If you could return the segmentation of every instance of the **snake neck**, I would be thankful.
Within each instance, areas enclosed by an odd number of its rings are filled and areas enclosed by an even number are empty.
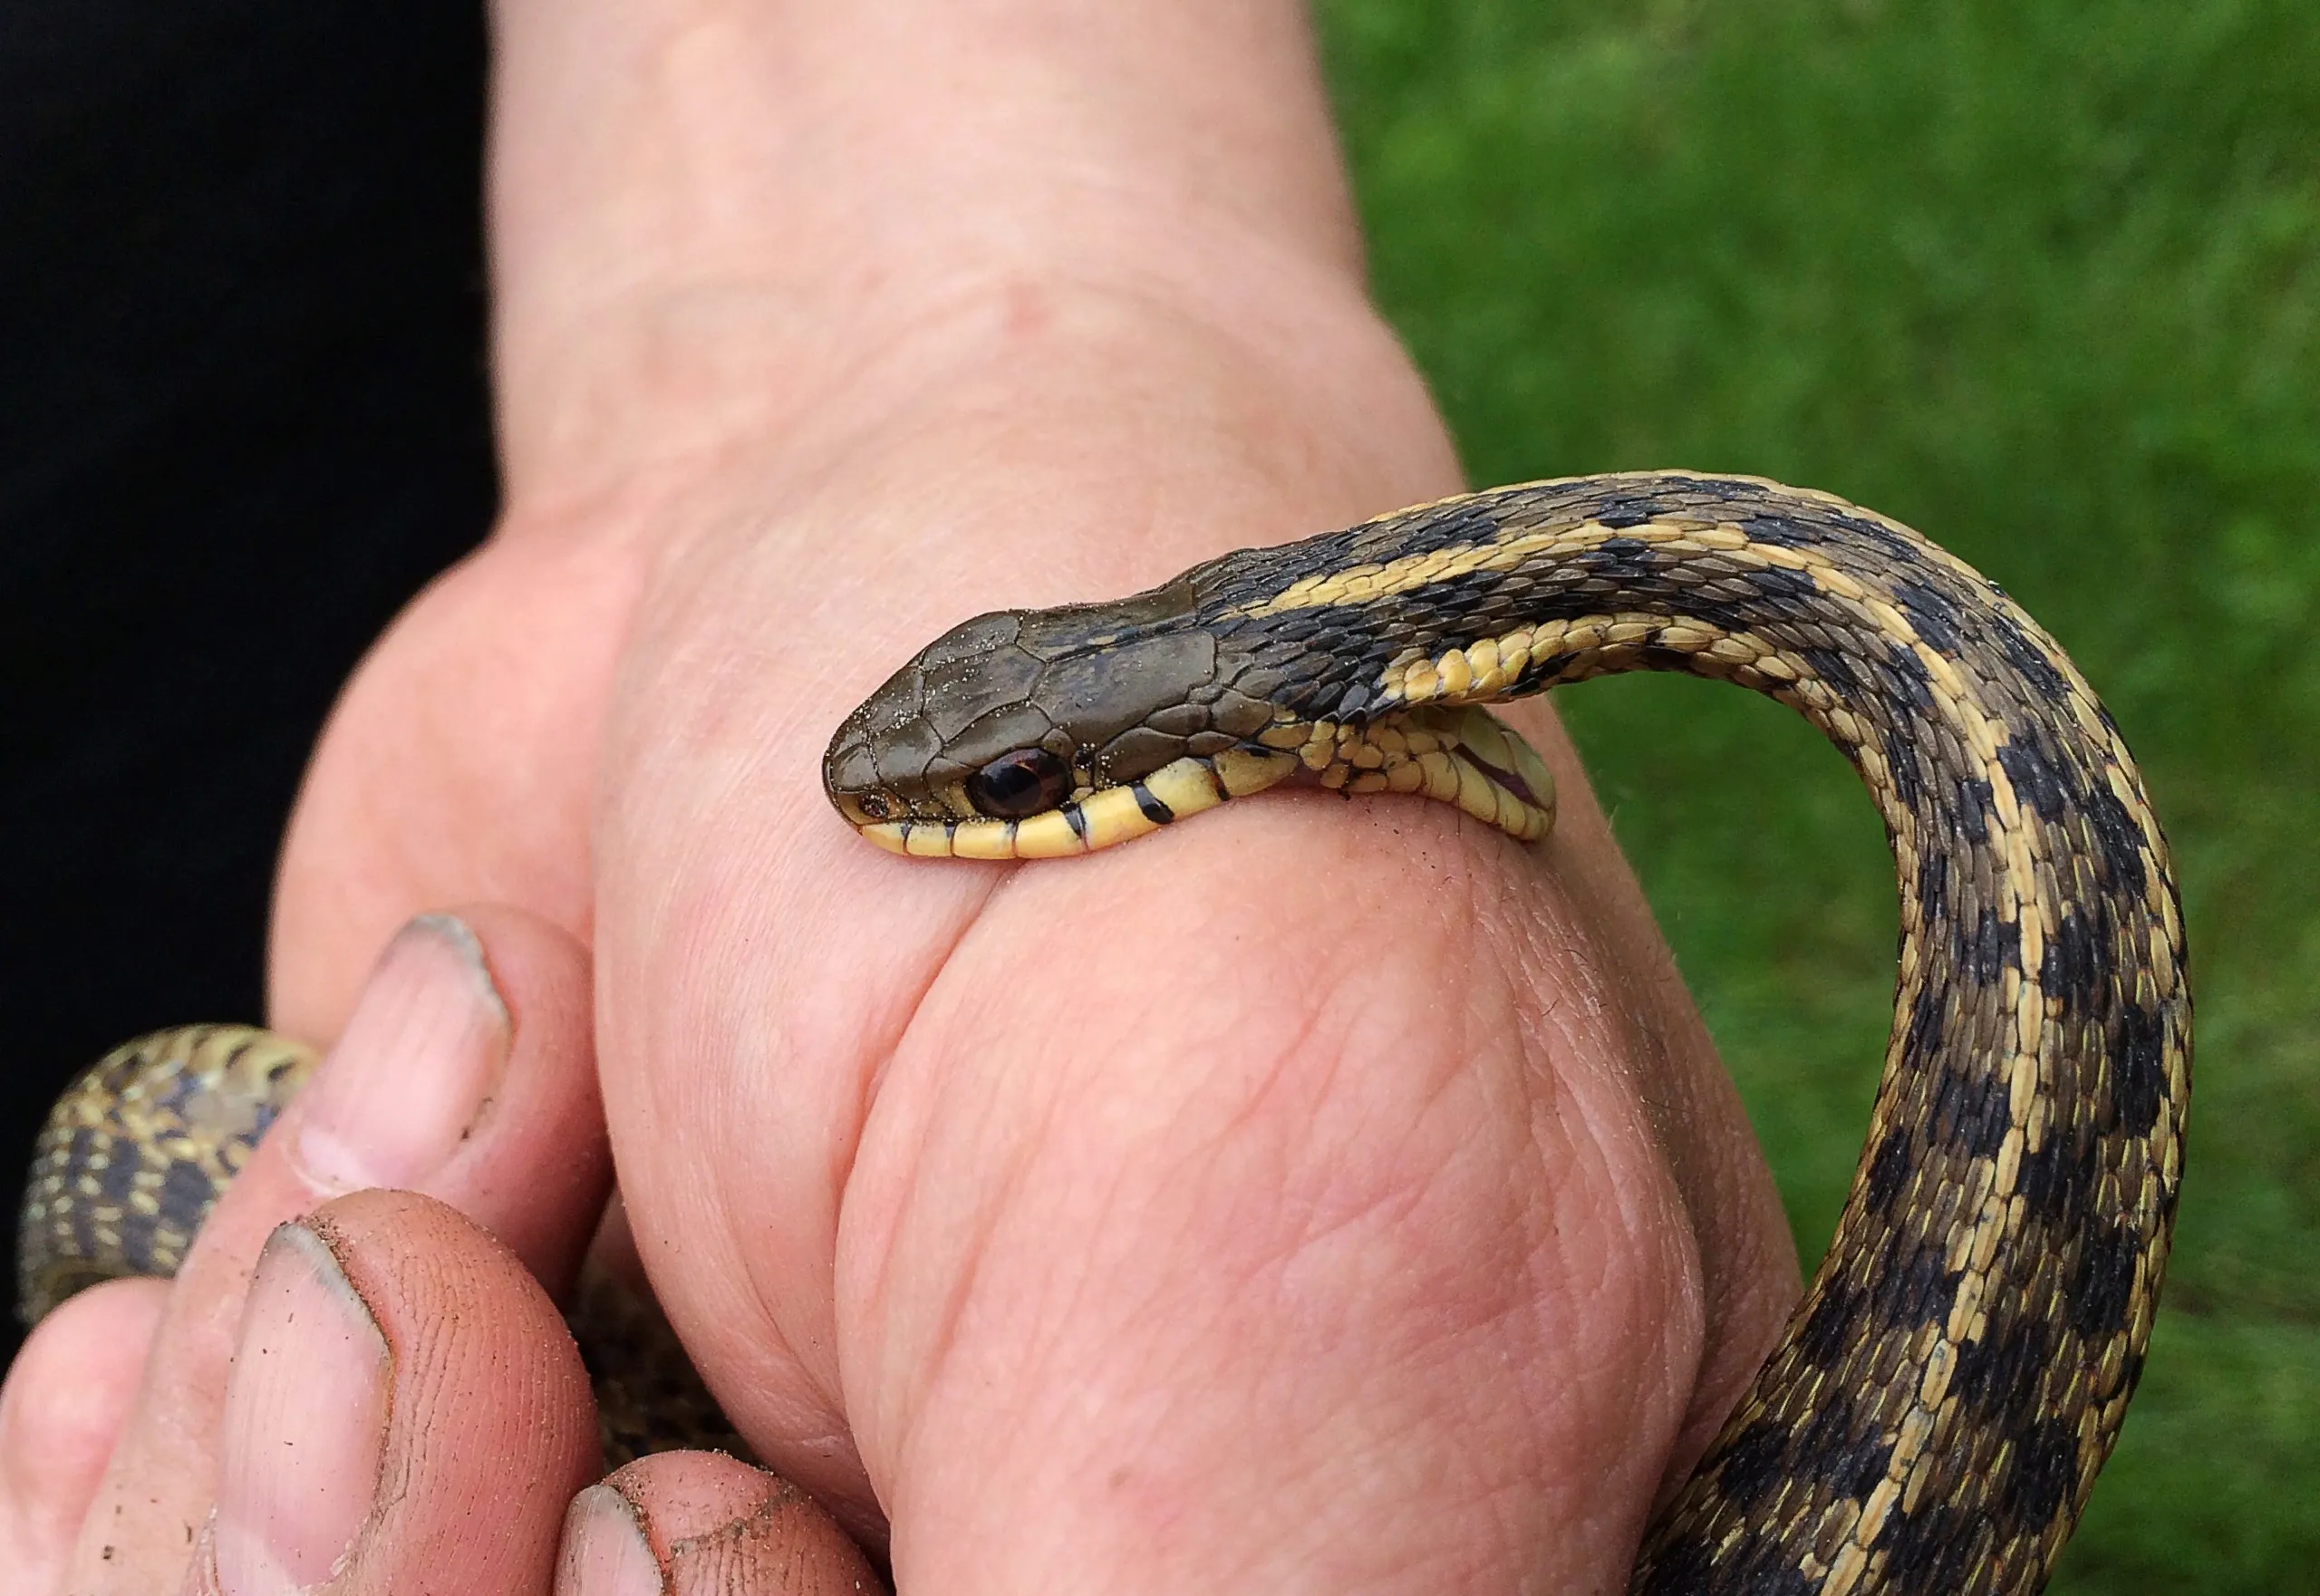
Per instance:
[[[1227,560],[1198,572],[1232,681],[1310,718],[1358,721],[1427,702],[1479,702],[1629,669],[1674,669],[1733,681],[1791,704],[1852,761],[1884,817],[1898,870],[1901,925],[1896,1018],[1868,1144],[1832,1246],[1783,1339],[1687,1486],[1647,1536],[1637,1591],[1700,1592],[2029,1591],[2043,1582],[2112,1444],[2143,1359],[2175,1206],[2189,1072],[2189,1003],[2179,908],[2162,840],[2118,730],[2059,649],[1997,587],[1905,527],[1837,500],[1757,482],[1665,474],[1532,485],[1445,502],[1300,547],[1312,574],[1240,572]],[[1306,653],[1336,661],[1334,675],[1302,668]]]

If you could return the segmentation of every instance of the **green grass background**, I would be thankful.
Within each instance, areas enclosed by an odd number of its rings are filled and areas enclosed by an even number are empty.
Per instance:
[[[2181,866],[2199,1008],[2197,1084],[2177,1253],[2142,1394],[2054,1590],[2073,1592],[2320,1591],[2320,5],[2288,0],[1325,0],[1318,10],[1385,305],[1437,388],[1478,483],[1619,468],[1679,466],[1756,472],[1841,492],[1925,529],[2004,584],[2071,649],[2138,750]],[[1803,725],[1770,703],[1686,679],[1627,677],[1568,692],[1561,701],[1765,1140],[1808,1259],[1824,1245],[1859,1148],[1889,1013],[1894,906],[1879,827],[1847,769]]]

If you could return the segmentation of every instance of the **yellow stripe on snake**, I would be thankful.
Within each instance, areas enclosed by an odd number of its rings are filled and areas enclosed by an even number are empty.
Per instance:
[[[1769,1596],[2031,1592],[2044,1583],[2114,1440],[2143,1359],[2175,1212],[2191,1046],[2182,925],[2164,843],[2120,733],[2060,648],[1995,585],[1909,528],[1838,499],[1754,479],[1662,472],[1545,481],[1447,499],[1285,547],[1229,554],[1123,602],[977,617],[930,644],[843,723],[824,761],[830,798],[870,841],[905,856],[1029,860],[1091,852],[1292,778],[1353,793],[1419,793],[1528,842],[1552,825],[1552,783],[1534,753],[1479,705],[1622,670],[1679,670],[1735,682],[1797,709],[1852,760],[1887,824],[1898,870],[1901,924],[1896,1017],[1869,1136],[1834,1241],[1782,1340],[1690,1481],[1646,1535],[1633,1591]],[[164,1272],[272,1110],[212,1102],[185,1071],[131,1081],[117,1055],[59,1105],[24,1214],[28,1311],[94,1272]]]

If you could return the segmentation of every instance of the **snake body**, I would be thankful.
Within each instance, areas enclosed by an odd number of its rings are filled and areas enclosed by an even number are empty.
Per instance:
[[[1284,547],[1229,554],[1124,602],[978,616],[930,644],[843,722],[824,761],[831,799],[868,839],[902,855],[994,859],[1062,856],[1116,844],[1294,777],[1356,794],[1401,791],[1441,799],[1525,842],[1552,824],[1552,783],[1533,752],[1479,706],[1616,671],[1680,670],[1735,682],[1790,704],[1822,730],[1859,770],[1890,831],[1901,896],[1897,1014],[1866,1146],[1832,1244],[1780,1342],[1688,1483],[1647,1533],[1631,1589],[1707,1596],[2033,1591],[2044,1581],[2117,1433],[2143,1359],[2175,1212],[2190,1066],[2190,1003],[2180,911],[2164,843],[2120,733],[2060,648],[1995,585],[1909,528],[1835,498],[1751,479],[1650,472],[1535,483],[1456,498]],[[190,1223],[130,1221],[146,1200],[175,1215],[229,1175],[271,1108],[206,1109],[150,1086],[128,1115],[118,1055],[61,1103],[24,1215],[25,1305],[41,1306],[40,1281],[174,1267]],[[101,1163],[72,1117],[112,1116]]]
[[[2175,1210],[2190,1051],[2182,929],[2165,845],[2120,732],[2058,646],[1993,584],[1905,527],[1832,498],[1747,479],[1652,472],[1528,484],[1445,500],[1284,547],[1228,554],[1124,603],[980,616],[933,643],[844,723],[824,766],[835,801],[876,843],[905,854],[1017,858],[1088,851],[1299,774],[1347,791],[1423,791],[1527,839],[1552,812],[1534,758],[1476,706],[1620,670],[1683,670],[1752,687],[1799,710],[1855,765],[1886,823],[1899,874],[1900,940],[1896,1017],[1869,1138],[1832,1246],[1784,1337],[1692,1479],[1648,1534],[1632,1589],[1664,1593],[2023,1592],[2043,1583],[2113,1441],[2142,1362]]]
[[[39,1139],[19,1216],[17,1305],[20,1320],[34,1325],[78,1290],[115,1277],[174,1277],[216,1201],[319,1062],[318,1054],[300,1042],[245,1024],[198,1024],[169,1028],[124,1043],[82,1072],[53,1105]],[[747,1458],[750,1452],[710,1394],[651,1295],[591,1263],[583,1268],[566,1316],[595,1390],[601,1454],[608,1470],[647,1454],[679,1447],[713,1447]]]

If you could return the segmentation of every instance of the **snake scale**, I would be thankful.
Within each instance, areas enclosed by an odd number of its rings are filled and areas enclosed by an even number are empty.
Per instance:
[[[1023,860],[1088,853],[1294,778],[1348,792],[1426,795],[1526,842],[1552,825],[1553,784],[1534,753],[1479,705],[1622,670],[1681,670],[1754,688],[1804,714],[1857,769],[1889,830],[1901,903],[1896,1016],[1869,1136],[1833,1243],[1779,1343],[1691,1479],[1648,1532],[1630,1588],[1651,1593],[2011,1596],[2043,1585],[2114,1440],[2143,1360],[2176,1207],[2191,1046],[2182,924],[2165,845],[2119,730],[2059,647],[1994,585],[1910,529],[1837,498],[1753,479],[1658,471],[1525,484],[1445,500],[1283,547],[1230,553],[1128,600],[971,619],[923,650],[842,724],[823,766],[832,801],[871,841],[904,856]],[[167,1273],[201,1208],[271,1114],[264,1095],[219,1108],[182,1067],[159,1088],[129,1080],[126,1052],[92,1071],[58,1108],[24,1211],[24,1304],[37,1311],[76,1280],[130,1269]],[[246,1072],[271,1058],[241,1032]]]

